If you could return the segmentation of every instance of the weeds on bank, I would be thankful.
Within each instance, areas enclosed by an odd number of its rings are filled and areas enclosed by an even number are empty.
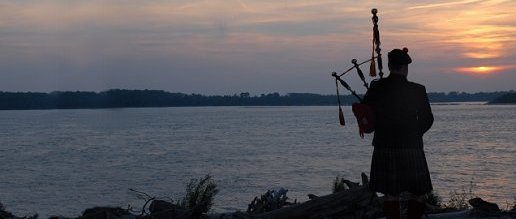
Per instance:
[[[343,178],[344,177],[337,176],[333,182],[332,194],[333,193],[335,193],[343,191],[359,186],[359,183],[353,182],[350,181]],[[364,173],[362,177],[366,177],[365,181],[366,180],[367,181],[366,184],[368,184],[368,180]],[[363,179],[364,181],[364,178]]]
[[[443,198],[439,195],[437,191],[432,191],[425,196],[425,201],[429,204],[439,207],[456,210],[464,210],[470,208],[469,200],[475,197],[473,190],[474,190],[474,185],[471,180],[467,189],[463,186],[460,190],[455,190],[450,192],[447,202],[443,202]]]
[[[333,183],[332,193],[334,193],[342,191],[349,189],[348,188],[344,181],[345,181],[345,179],[339,176],[337,176]]]
[[[516,213],[516,197],[515,197],[512,202],[511,202],[507,200],[506,200],[503,209],[501,206],[500,208],[505,211],[507,212],[514,211],[512,212]]]
[[[468,200],[469,200],[475,197],[473,191],[474,185],[472,181],[470,181],[468,190],[464,187],[462,187],[460,191],[455,190],[451,192],[450,193],[448,202],[444,204],[444,207],[449,208],[451,208],[461,210],[468,209],[469,205]]]
[[[429,204],[434,206],[441,207],[442,205],[442,199],[435,190],[433,190],[425,196],[425,202]]]
[[[182,200],[180,204],[183,207],[187,208],[192,209],[198,213],[204,213],[208,212],[213,205],[214,196],[219,192],[215,183],[210,175],[207,175],[202,178],[190,180],[186,187],[186,195]]]
[[[188,209],[192,210],[192,214],[197,216],[203,213],[207,213],[213,205],[214,196],[219,192],[215,183],[210,175],[205,175],[204,177],[197,179],[191,179],[186,187],[186,193],[184,197],[176,202],[178,206]],[[168,199],[172,205],[174,203],[173,199],[168,197],[158,197],[152,196],[144,192],[139,191],[134,189],[129,189],[130,191],[135,192],[137,197],[145,201],[145,203],[140,211],[134,211],[130,205],[128,210],[135,213],[140,213],[140,217],[141,216],[148,214],[147,209],[150,207],[148,206],[152,201],[160,199]]]
[[[247,213],[252,214],[256,214],[268,212],[288,206],[293,205],[298,203],[295,199],[293,203],[286,201],[290,198],[287,195],[288,190],[282,188],[277,189],[279,190],[269,190],[259,197],[257,195],[253,200],[248,206]]]

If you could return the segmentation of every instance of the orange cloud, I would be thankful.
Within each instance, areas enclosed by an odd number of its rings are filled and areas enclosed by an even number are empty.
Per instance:
[[[410,6],[407,9],[404,17],[396,19],[398,23],[406,23],[412,27],[412,32],[416,32],[420,31],[421,35],[417,36],[417,40],[426,42],[432,51],[439,50],[444,51],[451,47],[456,54],[461,54],[463,58],[476,59],[485,59],[502,58],[510,54],[511,49],[516,41],[515,35],[516,29],[514,18],[514,9],[516,5],[514,1],[500,0],[460,0],[458,1],[443,1],[439,3],[435,3]],[[429,34],[425,38],[424,34]]]
[[[479,0],[461,0],[463,1],[458,1],[452,2],[454,1],[449,2],[439,3],[435,3],[423,5],[420,5],[407,8],[409,9],[418,9],[431,8],[442,7],[446,7],[458,5],[467,4],[481,1]]]
[[[463,67],[455,68],[454,70],[457,72],[469,74],[478,75],[488,75],[496,73],[502,71],[510,69],[514,69],[515,66],[476,66],[474,67]]]

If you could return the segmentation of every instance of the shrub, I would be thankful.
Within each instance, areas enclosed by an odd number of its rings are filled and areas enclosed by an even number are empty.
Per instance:
[[[441,198],[436,191],[433,190],[425,196],[425,202],[434,206],[440,207],[442,204],[442,200]]]
[[[219,191],[211,176],[207,175],[202,178],[190,180],[186,187],[186,194],[180,204],[183,207],[187,208],[192,209],[195,215],[200,215],[200,214],[208,212],[212,206],[214,197]]]
[[[446,208],[451,208],[461,210],[468,209],[469,207],[468,200],[474,198],[473,190],[473,186],[474,186],[472,181],[470,181],[468,192],[463,186],[460,192],[455,191],[451,192],[450,193],[448,202],[445,205]]]
[[[282,208],[289,205],[296,204],[296,199],[293,204],[287,201],[289,199],[287,195],[288,190],[284,189],[285,188],[281,188],[277,191],[273,190],[269,190],[260,197],[255,197],[252,202],[248,206],[247,213],[252,214],[257,214],[271,211]]]
[[[348,188],[348,187],[345,183],[345,179],[339,176],[337,176],[333,183],[333,185],[332,192],[334,193],[347,190]]]

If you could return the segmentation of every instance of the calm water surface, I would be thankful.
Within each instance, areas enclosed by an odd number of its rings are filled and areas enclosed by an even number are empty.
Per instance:
[[[330,193],[332,181],[338,174],[356,182],[360,180],[360,172],[369,172],[372,136],[361,139],[358,135],[355,121],[348,106],[346,110],[347,127],[339,127],[336,107],[200,107],[196,108],[153,108],[129,109],[0,111],[0,202],[16,214],[23,215],[37,212],[44,217],[52,215],[78,216],[84,208],[100,205],[123,206],[131,205],[139,208],[143,203],[128,188],[133,188],[154,195],[180,199],[184,194],[184,187],[188,180],[209,174],[213,175],[220,189],[215,201],[214,211],[245,210],[251,199],[269,189],[284,187],[289,190],[289,198],[305,201],[308,193],[321,195]],[[425,136],[425,149],[435,189],[443,196],[454,190],[468,189],[473,181],[473,193],[504,206],[516,197],[516,106],[461,105],[432,105],[436,120],[433,127]]]

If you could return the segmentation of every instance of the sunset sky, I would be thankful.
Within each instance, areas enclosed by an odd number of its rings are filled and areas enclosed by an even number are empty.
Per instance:
[[[330,76],[333,71],[341,72],[350,67],[352,59],[365,60],[371,56],[371,40],[372,36],[371,8],[378,8],[379,24],[384,57],[393,48],[408,47],[413,62],[409,67],[409,80],[424,84],[428,91],[444,92],[451,91],[496,91],[516,89],[516,1],[512,0],[372,1],[321,0],[315,1],[287,0],[175,0],[171,1],[157,0],[66,0],[10,1],[2,0],[0,6],[0,91],[35,91],[76,90],[99,91],[114,88],[141,89],[159,89],[175,92],[210,94],[233,94],[247,91],[254,95],[272,92],[307,92],[329,94],[334,93],[334,82]],[[360,92],[364,92],[355,73],[344,77]],[[368,73],[368,65],[362,68]]]

